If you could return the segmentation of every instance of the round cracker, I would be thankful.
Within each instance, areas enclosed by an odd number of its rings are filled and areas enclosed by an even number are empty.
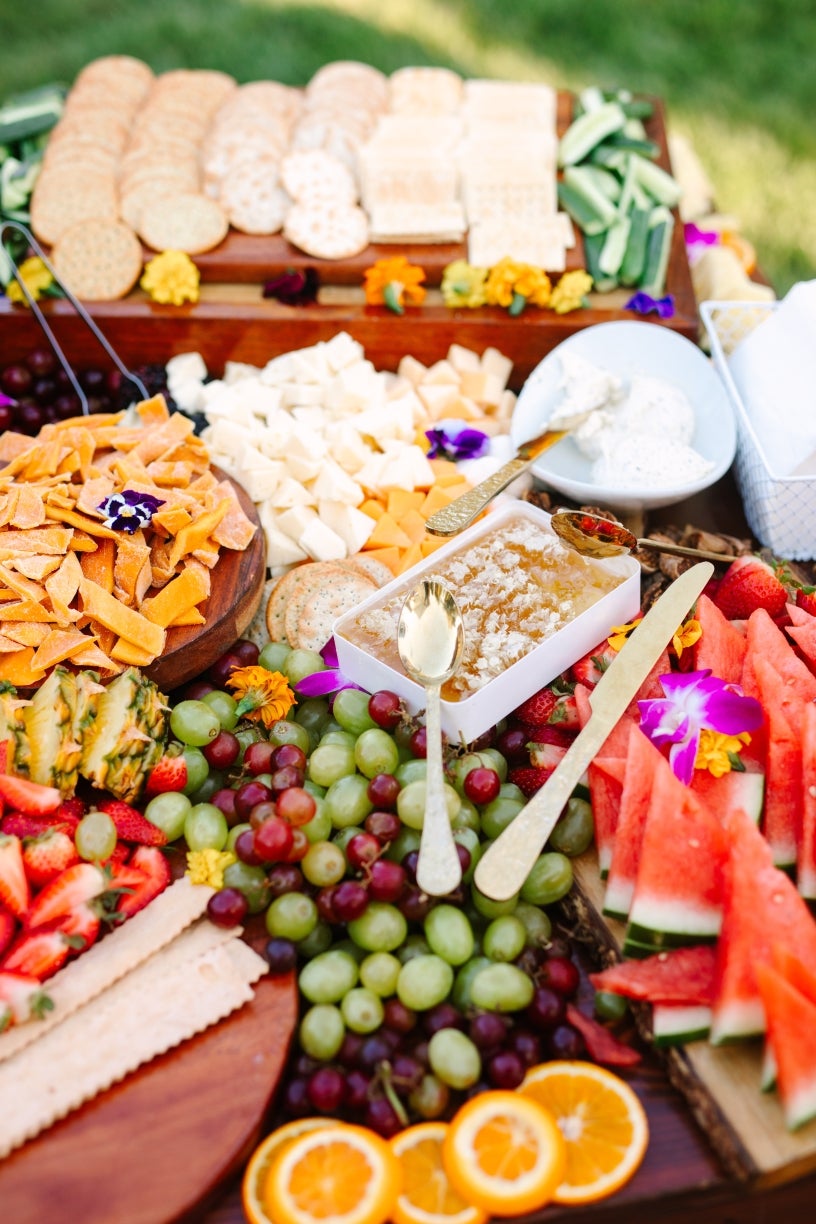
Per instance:
[[[391,582],[395,576],[388,566],[377,558],[368,556],[363,552],[350,557],[344,563],[356,570],[363,573],[374,581],[379,588]]]
[[[37,180],[31,202],[31,226],[37,238],[51,246],[72,226],[88,219],[116,220],[118,215],[117,194],[113,175],[100,172],[77,173],[76,169],[56,167],[52,170],[42,172]]]
[[[207,251],[218,245],[226,236],[229,227],[225,212],[215,201],[200,193],[194,192],[181,192],[175,195],[160,198],[147,205],[143,210],[138,231],[140,236],[146,244],[156,251],[179,250],[191,255]]]
[[[277,161],[272,158],[259,158],[239,163],[221,184],[219,200],[232,226],[246,234],[267,235],[280,231],[292,201],[280,186],[277,169]]]
[[[331,260],[350,258],[364,250],[369,243],[369,228],[367,215],[358,205],[344,206],[327,203],[314,204],[295,204],[288,212],[284,226],[284,235],[291,244],[312,257]]]
[[[104,301],[120,299],[130,292],[140,275],[143,264],[141,245],[132,229],[121,221],[89,220],[73,226],[62,234],[52,250],[52,259],[55,271],[67,287],[81,300]]]
[[[353,176],[347,165],[337,157],[321,148],[301,148],[289,152],[281,161],[281,178],[284,188],[296,202],[307,203],[318,201],[330,201],[337,205],[353,205],[358,197],[357,187]]]
[[[298,626],[301,613],[310,597],[319,589],[328,585],[334,586],[339,580],[348,576],[347,572],[336,562],[321,562],[315,561],[305,563],[298,567],[297,580],[290,591],[286,603],[284,614],[284,621],[287,640],[295,647],[298,643]]]
[[[323,584],[306,601],[298,620],[295,644],[300,648],[320,651],[332,635],[333,627],[338,618],[355,608],[378,589],[375,583],[364,575],[354,575],[350,573],[341,581],[333,581],[329,584]]]
[[[288,571],[275,581],[268,593],[265,612],[266,625],[271,641],[287,641],[285,627],[285,609],[288,598],[298,579],[298,571],[300,567],[296,566]]]

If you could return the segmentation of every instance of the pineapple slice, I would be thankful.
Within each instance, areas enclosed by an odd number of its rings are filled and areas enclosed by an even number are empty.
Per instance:
[[[106,790],[118,798],[131,802],[139,797],[147,775],[164,751],[168,734],[168,701],[153,683],[134,668],[130,668],[111,681],[99,696],[95,719],[85,735],[80,766],[80,774],[97,788]]]
[[[55,668],[40,686],[31,701],[23,712],[23,716],[29,749],[29,775],[32,780],[43,785],[61,785],[56,776],[56,766],[66,732],[70,735],[71,729],[70,711],[62,695],[59,672],[65,669]]]
[[[29,766],[29,743],[23,716],[23,712],[28,703],[26,699],[19,697],[14,686],[4,680],[0,685],[0,740],[8,740],[7,763],[7,770],[21,776],[28,776]]]

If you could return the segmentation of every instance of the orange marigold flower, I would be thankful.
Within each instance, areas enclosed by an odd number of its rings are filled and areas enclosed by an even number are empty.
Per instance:
[[[258,665],[233,669],[227,681],[228,686],[233,689],[238,702],[236,709],[237,716],[260,722],[268,728],[280,719],[284,719],[296,700],[286,677],[277,671],[272,671]]]
[[[368,304],[384,304],[396,313],[403,313],[405,305],[421,305],[426,295],[426,290],[423,285],[425,278],[425,271],[419,266],[411,265],[405,256],[396,256],[376,261],[364,274],[364,287],[365,297]]]
[[[485,286],[485,298],[488,303],[508,308],[511,314],[519,314],[528,302],[541,307],[549,306],[552,289],[551,281],[542,269],[504,257],[490,269]]]

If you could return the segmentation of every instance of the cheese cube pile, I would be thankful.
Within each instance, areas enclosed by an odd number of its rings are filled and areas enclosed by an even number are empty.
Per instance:
[[[506,388],[513,364],[495,348],[480,355],[460,345],[452,345],[445,359],[428,367],[406,355],[396,373],[378,371],[365,356],[363,347],[347,333],[341,331],[330,340],[272,358],[263,368],[228,362],[222,379],[207,381],[207,370],[199,353],[180,354],[167,363],[168,390],[182,410],[203,413],[208,423],[202,434],[212,461],[243,485],[258,509],[267,544],[268,565],[274,574],[305,560],[337,561],[360,552],[374,534],[379,520],[366,510],[365,503],[391,490],[428,491],[438,476],[425,451],[423,433],[445,420],[453,419],[493,435],[507,433],[516,397]]]

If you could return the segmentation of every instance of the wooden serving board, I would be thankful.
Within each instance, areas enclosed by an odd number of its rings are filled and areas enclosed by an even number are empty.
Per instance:
[[[149,1063],[0,1162],[0,1219],[12,1224],[162,1224],[171,1224],[207,1202],[246,1160],[260,1135],[287,1056],[297,1012],[297,989],[294,977],[260,979],[252,1001],[223,1021]],[[54,1077],[64,1073],[64,1068],[54,1067]]]
[[[755,1185],[774,1185],[816,1172],[816,1121],[793,1133],[786,1129],[776,1094],[760,1091],[762,1042],[748,1040],[715,1047],[702,1040],[660,1051],[670,1079],[682,1093],[727,1171],[737,1179],[750,1181]],[[602,915],[604,890],[594,850],[573,861],[576,885],[570,900],[579,927],[600,950],[603,963],[619,958],[626,926]],[[648,1006],[639,1014],[643,1031],[648,1031]]]
[[[240,484],[231,480],[246,515],[256,526],[256,532],[248,548],[242,552],[223,548],[211,575],[211,593],[200,609],[206,617],[205,625],[182,627],[168,630],[165,652],[144,672],[163,690],[168,691],[200,675],[243,633],[253,618],[260,603],[266,576],[266,542],[254,504]],[[213,465],[213,471],[219,479],[228,479],[226,473]]]

